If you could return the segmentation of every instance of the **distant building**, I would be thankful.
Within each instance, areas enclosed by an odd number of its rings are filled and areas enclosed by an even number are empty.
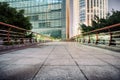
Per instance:
[[[96,15],[100,18],[105,18],[107,13],[108,13],[108,0],[79,0],[80,2],[79,1],[80,5],[80,23],[83,23],[87,25],[91,25],[92,24],[91,22],[92,18],[93,20],[95,15]]]

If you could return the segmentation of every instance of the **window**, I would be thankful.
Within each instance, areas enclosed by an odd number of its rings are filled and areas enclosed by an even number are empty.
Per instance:
[[[50,26],[50,22],[42,22],[44,23],[39,23],[39,28],[49,28]]]
[[[38,19],[38,15],[34,15],[36,16],[32,16],[30,17],[31,21],[37,21]]]
[[[46,27],[45,24],[47,23],[39,23],[39,28],[45,28]]]

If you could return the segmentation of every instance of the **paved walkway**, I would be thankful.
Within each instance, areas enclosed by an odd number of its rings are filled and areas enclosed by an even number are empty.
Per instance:
[[[0,80],[120,80],[120,53],[93,47],[77,44],[74,42],[52,42],[48,43],[40,44],[40,45],[21,50],[15,51],[0,55]]]

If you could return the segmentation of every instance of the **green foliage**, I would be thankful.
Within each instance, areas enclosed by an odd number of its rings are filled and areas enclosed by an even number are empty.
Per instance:
[[[29,32],[26,33],[26,38],[32,38],[36,36],[32,33],[30,32]]]
[[[106,21],[108,21],[108,25],[117,24],[115,23],[120,23],[120,11],[116,11],[112,10],[112,15],[110,15],[109,19]]]
[[[91,31],[92,29],[93,31],[93,27],[89,26],[87,26],[84,24],[80,24],[80,27],[79,28],[81,29],[82,33]]]
[[[99,18],[99,17],[95,15],[94,20],[92,20],[92,26],[87,26],[84,24],[80,24],[80,25],[82,32],[87,32],[97,29],[105,27],[111,25],[115,24],[120,23],[120,11],[116,11],[112,10],[111,14],[109,13],[107,14],[106,19],[102,18]]]
[[[19,11],[14,8],[10,7],[9,4],[8,4],[5,2],[0,2],[0,22],[2,22],[17,26],[18,27],[23,28],[29,30],[33,29],[32,28],[32,26],[30,22],[29,23],[29,18],[24,16],[24,10],[19,10]],[[17,31],[19,30],[14,29]]]

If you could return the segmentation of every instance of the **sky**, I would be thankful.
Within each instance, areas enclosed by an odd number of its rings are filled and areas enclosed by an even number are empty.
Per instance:
[[[113,10],[111,9],[118,10],[120,11],[120,0],[108,0],[109,4],[108,2],[108,7],[109,11]]]

